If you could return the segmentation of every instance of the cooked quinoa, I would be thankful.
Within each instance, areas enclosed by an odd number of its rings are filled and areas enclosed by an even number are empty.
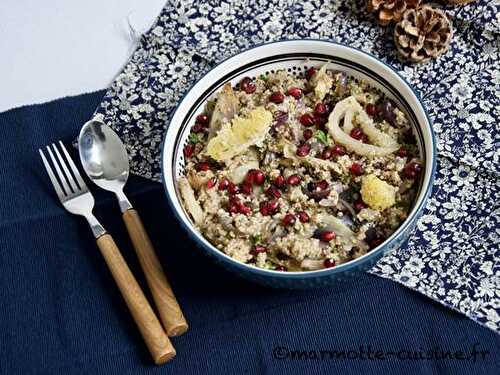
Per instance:
[[[328,70],[326,66],[310,68],[302,78],[280,71],[253,79],[246,77],[234,88],[228,83],[197,117],[184,150],[186,174],[178,183],[186,210],[196,226],[213,245],[238,261],[263,268],[284,271],[306,271],[333,267],[361,256],[380,244],[392,234],[407,217],[415,197],[422,168],[422,164],[411,126],[404,113],[378,90],[339,71]]]

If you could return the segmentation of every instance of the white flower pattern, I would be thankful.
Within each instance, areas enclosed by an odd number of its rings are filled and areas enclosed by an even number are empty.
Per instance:
[[[500,334],[500,180],[499,176],[500,134],[498,122],[500,115],[500,73],[498,64],[500,39],[500,4],[498,0],[478,1],[469,6],[444,9],[454,24],[455,34],[450,51],[440,58],[423,65],[412,65],[400,62],[396,57],[390,28],[377,27],[372,16],[366,13],[363,0],[338,1],[258,0],[212,0],[202,3],[185,0],[169,0],[151,30],[141,36],[139,45],[128,63],[109,89],[96,113],[115,129],[127,145],[134,173],[156,181],[160,180],[160,147],[169,116],[187,88],[215,63],[255,44],[283,39],[316,38],[334,41],[358,48],[374,55],[396,68],[420,94],[431,116],[438,139],[438,167],[435,185],[425,211],[406,243],[393,253],[382,258],[370,272],[410,287],[464,314]]]

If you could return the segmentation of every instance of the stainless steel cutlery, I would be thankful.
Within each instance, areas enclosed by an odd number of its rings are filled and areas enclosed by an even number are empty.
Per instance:
[[[168,281],[162,266],[157,257],[155,251],[138,213],[133,207],[125,195],[123,190],[129,176],[129,161],[125,147],[118,136],[110,127],[99,121],[91,120],[82,127],[78,141],[78,146],[81,162],[88,177],[98,186],[115,194],[118,200],[124,222],[130,236],[149,286],[161,320],[168,336],[176,336],[182,334],[189,328]]]
[[[88,189],[77,168],[63,144],[59,140],[58,145],[54,144],[46,147],[46,152],[49,156],[50,163],[43,151],[39,150],[40,155],[56,193],[64,208],[72,214],[84,216],[89,224],[96,239],[97,244],[129,309],[155,362],[159,364],[164,363],[175,356],[176,352],[144,294],[129,268],[111,236],[99,222],[93,214],[94,198]]]

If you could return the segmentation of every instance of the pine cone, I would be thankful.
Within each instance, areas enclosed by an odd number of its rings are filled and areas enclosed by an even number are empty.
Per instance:
[[[437,57],[446,51],[449,47],[452,36],[452,32],[451,23],[443,11],[425,5],[417,9],[410,9],[405,12],[401,21],[396,24],[394,31],[394,38],[397,49],[401,57],[409,61],[422,63],[427,61],[431,58]]]
[[[385,26],[393,22],[397,22],[401,20],[402,16],[407,9],[417,8],[421,1],[422,0],[367,0],[367,7],[368,11],[373,13],[377,12],[377,20],[380,25]]]

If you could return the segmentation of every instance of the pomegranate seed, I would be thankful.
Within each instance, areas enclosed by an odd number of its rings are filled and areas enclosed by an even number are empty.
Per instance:
[[[254,181],[254,173],[255,169],[250,169],[247,173],[245,177],[244,182],[247,184],[252,185]]]
[[[341,156],[345,155],[346,151],[345,147],[341,145],[334,145],[332,149],[332,152],[336,155]]]
[[[272,199],[267,203],[268,207],[268,209],[271,214],[276,212],[279,208],[279,201],[276,199]]]
[[[253,170],[253,181],[255,184],[260,186],[261,185],[265,182],[265,174],[260,170]]]
[[[294,186],[299,185],[301,181],[301,177],[299,175],[295,174],[288,177],[287,182],[288,184]]]
[[[324,190],[328,189],[329,185],[327,181],[326,180],[322,180],[316,183],[316,187],[322,190]]]
[[[210,168],[210,164],[207,162],[198,162],[196,166],[197,171],[208,171]]]
[[[357,140],[359,140],[363,137],[364,133],[361,128],[355,128],[351,130],[350,135],[353,138]]]
[[[268,205],[264,202],[263,201],[260,205],[260,206],[259,210],[262,215],[265,216],[269,215],[269,209]]]
[[[315,114],[322,116],[326,115],[328,111],[326,105],[320,102],[321,103],[317,103],[314,110]]]
[[[422,167],[420,163],[415,162],[411,162],[406,165],[404,169],[404,174],[409,178],[414,179],[421,173],[422,169]]]
[[[269,197],[274,198],[279,198],[281,197],[281,193],[278,189],[278,188],[274,186],[270,186],[266,191],[266,193]]]
[[[354,202],[353,206],[356,211],[358,211],[358,212],[367,207],[365,203],[360,199],[355,202]]]
[[[314,125],[314,117],[309,113],[303,113],[299,118],[299,122],[303,125],[308,127]]]
[[[286,226],[290,226],[294,225],[294,224],[296,220],[294,215],[292,214],[287,214],[283,217],[282,222],[282,224]]]
[[[319,239],[324,242],[329,242],[336,238],[336,236],[335,232],[331,231],[322,231],[319,236]]]
[[[363,174],[363,167],[360,163],[356,163],[356,162],[351,165],[350,170],[353,175],[358,176],[362,174]]]
[[[251,208],[243,204],[242,204],[238,206],[239,213],[246,215],[247,215],[252,211]]]
[[[207,182],[207,188],[209,189],[213,188],[216,184],[217,183],[217,179],[214,177],[210,179]]]
[[[263,246],[259,245],[257,245],[251,250],[251,254],[256,255],[260,253],[264,253],[267,252],[267,248]]]
[[[196,123],[199,123],[205,126],[208,125],[209,121],[208,116],[204,114],[201,114],[196,117]]]
[[[310,145],[306,143],[297,148],[296,153],[296,155],[300,157],[304,157],[308,155],[310,152],[311,147],[310,146]]]
[[[275,178],[274,183],[277,187],[282,187],[284,186],[286,182],[284,177],[281,175],[280,175]]]
[[[229,206],[229,210],[227,210],[231,213],[239,213],[239,206],[236,204],[234,203]]]
[[[256,90],[256,84],[254,83],[250,77],[244,77],[240,82],[240,89],[244,91],[245,93],[250,94],[254,93]]]
[[[313,67],[309,68],[305,73],[305,76],[307,80],[311,79],[314,74],[316,73],[316,69]]]
[[[299,219],[300,222],[305,223],[309,221],[309,215],[304,211],[300,211],[302,212],[298,212],[297,215]]]
[[[188,144],[184,147],[183,152],[183,153],[186,158],[190,158],[193,154],[195,149],[195,146],[192,144]]]
[[[276,265],[275,271],[286,272],[287,270],[287,268],[285,266],[279,265],[277,267]]]
[[[227,188],[229,193],[230,194],[234,195],[239,193],[240,191],[239,187],[233,183],[231,182],[230,181]]]
[[[230,181],[228,179],[224,178],[222,179],[221,179],[218,186],[218,190],[223,191],[221,190],[225,190],[229,187]]]
[[[245,182],[246,183],[244,183],[240,185],[240,189],[241,193],[245,194],[246,195],[251,195],[253,191],[252,186],[252,185]]]
[[[334,260],[330,258],[326,258],[323,263],[324,267],[327,268],[331,268],[335,266],[336,264],[335,260]]]
[[[373,117],[373,116],[377,115],[378,111],[376,106],[373,104],[367,104],[366,109],[367,114]]]
[[[271,94],[269,98],[270,101],[276,104],[279,104],[283,102],[285,97],[284,94],[278,91]]]
[[[249,184],[253,184],[254,183],[258,185],[262,185],[265,181],[265,175],[261,170],[255,169],[250,169],[247,173],[246,177],[245,178],[245,183]]]
[[[271,215],[275,213],[279,208],[279,204],[278,200],[274,199],[271,200],[267,202],[262,202],[260,206],[260,211],[263,216]]]
[[[321,158],[325,160],[327,160],[331,159],[333,154],[331,149],[330,148],[326,148],[322,151],[321,156]]]
[[[408,150],[406,148],[402,147],[398,150],[398,152],[397,153],[399,157],[407,157],[408,155]]]
[[[231,196],[229,199],[229,203],[232,204],[236,204],[234,205],[240,206],[242,204],[239,198],[234,196]]]
[[[314,120],[315,125],[320,126],[321,126],[327,123],[327,118],[323,116],[319,115],[315,113],[313,117],[313,122]]]
[[[305,140],[307,140],[311,138],[312,138],[313,134],[313,131],[310,129],[305,129],[303,132],[303,138],[304,136]]]
[[[195,123],[192,128],[191,130],[195,133],[200,133],[204,131],[204,125],[200,123]]]
[[[299,99],[301,98],[302,94],[302,90],[300,88],[296,87],[292,87],[288,89],[288,94],[298,100]]]

